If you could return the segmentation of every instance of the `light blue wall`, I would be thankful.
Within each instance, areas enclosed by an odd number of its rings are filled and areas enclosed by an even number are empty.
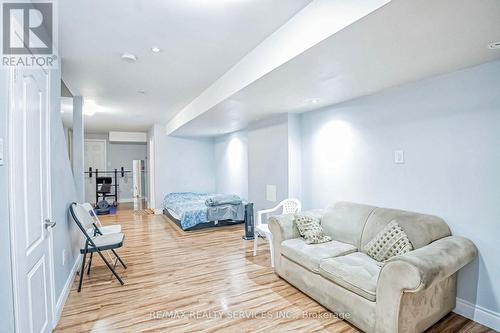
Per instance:
[[[72,150],[73,154],[72,159],[72,167],[76,194],[78,202],[83,202],[85,197],[84,168],[84,158],[83,160],[84,152],[84,127],[83,104],[83,100],[82,96],[73,96],[73,136],[72,141],[73,145]]]
[[[255,211],[259,210],[274,207],[282,200],[289,197],[301,197],[301,153],[300,116],[293,114],[283,114],[254,123],[246,130],[218,137],[215,140],[215,160],[217,192],[226,193],[235,193],[241,195],[254,203]],[[266,185],[275,185],[277,190],[277,197],[275,203],[266,199]],[[247,196],[243,195],[246,190]]]
[[[289,114],[288,117],[288,197],[297,198],[302,198],[302,153],[301,130],[301,119],[300,115],[294,114]]]
[[[255,211],[276,206],[278,202],[288,197],[288,115],[282,115],[253,124],[248,130],[248,197],[249,201],[253,202]],[[276,185],[276,202],[271,202],[266,199],[266,185]]]
[[[60,73],[57,71],[53,71],[56,75],[52,75],[51,108],[51,191],[52,212],[53,218],[57,223],[56,227],[52,229],[53,233],[53,243],[55,286],[56,302],[61,297],[65,284],[72,281],[68,281],[73,267],[78,257],[78,250],[81,243],[81,236],[74,223],[68,213],[70,203],[77,200],[77,194],[70,162],[69,160],[60,109]],[[66,251],[66,261],[63,266],[63,251]],[[73,140],[82,140],[78,136],[74,136]]]
[[[165,130],[164,126],[154,125],[150,135],[154,136],[155,148],[155,192],[156,208],[160,210],[165,194],[172,192],[186,191],[201,192],[215,192],[215,178],[214,143],[213,139],[190,139],[167,136]]]
[[[397,208],[438,215],[446,220],[455,234],[471,238],[479,249],[479,258],[459,273],[458,297],[495,312],[500,312],[500,267],[497,250],[500,224],[500,62],[494,62],[465,70],[394,88],[378,94],[361,98],[302,116],[302,169],[303,199],[307,208],[322,207],[338,199]],[[405,151],[405,164],[394,164],[394,149]]]
[[[13,332],[14,328],[13,296],[12,292],[10,239],[9,216],[9,207],[7,198],[8,180],[8,161],[6,157],[8,156],[8,143],[7,139],[8,129],[7,119],[8,107],[8,97],[7,70],[0,70],[0,138],[4,138],[4,158],[5,162],[3,166],[0,166],[0,231],[0,260],[0,314],[2,331],[9,332]]]
[[[214,148],[216,189],[216,193],[233,193],[238,195],[243,198],[248,198],[248,135],[246,131],[241,131],[215,138]]]

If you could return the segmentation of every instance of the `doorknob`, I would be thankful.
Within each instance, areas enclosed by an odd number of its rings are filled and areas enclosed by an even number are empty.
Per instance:
[[[48,227],[52,228],[56,226],[56,221],[53,221],[49,219],[45,219],[44,222],[46,228],[50,228]]]

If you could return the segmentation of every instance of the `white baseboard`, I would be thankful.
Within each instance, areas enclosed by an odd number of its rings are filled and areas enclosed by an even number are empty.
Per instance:
[[[456,308],[452,311],[465,317],[490,328],[497,331],[500,331],[500,313],[495,312],[465,300],[457,298],[456,303]]]
[[[65,304],[70,292],[76,273],[80,267],[82,258],[82,256],[80,253],[75,261],[75,262],[67,279],[63,289],[57,301],[56,308],[56,319],[54,329],[55,327],[59,321]]]

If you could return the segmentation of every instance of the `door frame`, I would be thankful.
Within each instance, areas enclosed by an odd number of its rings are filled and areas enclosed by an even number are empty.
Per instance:
[[[12,162],[14,157],[12,153],[18,149],[22,149],[22,143],[13,139],[13,134],[15,130],[12,123],[14,83],[16,76],[20,76],[22,71],[16,68],[12,68],[6,73],[8,80],[8,108],[7,112],[8,134],[8,185],[7,200],[9,211],[10,248],[12,284],[12,290],[14,314],[14,328],[16,333],[24,333],[19,331],[19,324],[22,319],[22,314],[20,312],[20,299],[18,283],[18,265],[17,263],[19,254],[15,245],[17,241],[16,232],[15,213],[13,209],[12,200],[15,189],[12,180],[15,173]],[[52,97],[51,93],[52,87],[52,72],[41,69],[46,74],[47,96],[45,103],[47,115],[45,121],[45,133],[47,157],[45,163],[45,176],[47,180],[46,191],[47,218],[53,220],[53,215],[51,197],[51,129]],[[56,324],[56,306],[54,264],[53,235],[52,227],[44,230],[47,234],[49,251],[48,256],[48,265],[50,285],[50,299],[52,312],[50,314],[49,323],[53,331]]]

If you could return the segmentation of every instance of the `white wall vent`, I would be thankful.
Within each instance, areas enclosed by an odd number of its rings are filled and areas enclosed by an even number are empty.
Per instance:
[[[112,131],[110,132],[109,133],[109,142],[127,142],[146,143],[147,141],[147,133],[141,132],[120,132]]]

